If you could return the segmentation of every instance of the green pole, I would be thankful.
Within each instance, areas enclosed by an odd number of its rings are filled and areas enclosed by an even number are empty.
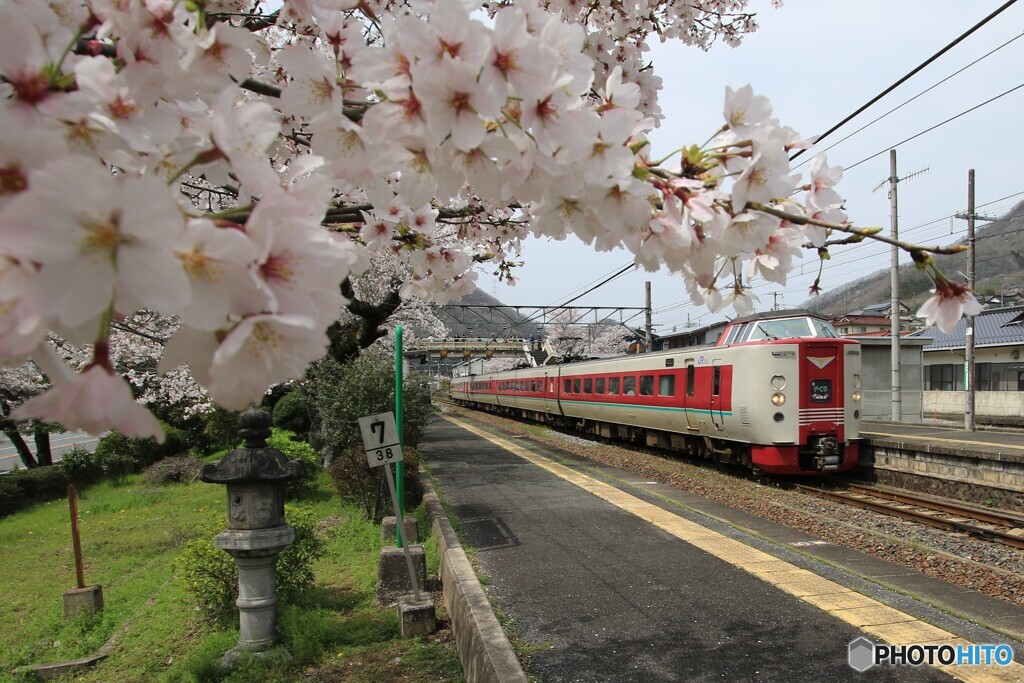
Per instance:
[[[395,335],[395,416],[398,435],[400,445],[404,445],[403,394],[403,329],[401,325],[397,325]],[[404,523],[404,472],[403,461],[396,463],[396,496],[398,500],[399,517],[397,521],[397,528],[402,530]],[[397,546],[402,547],[401,533],[396,533]]]

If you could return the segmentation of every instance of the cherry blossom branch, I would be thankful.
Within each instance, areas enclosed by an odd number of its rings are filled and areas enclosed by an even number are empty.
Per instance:
[[[750,208],[766,213],[798,225],[813,225],[857,236],[861,239],[868,238],[895,246],[910,253],[924,252],[945,255],[960,253],[967,248],[963,245],[955,245],[944,247],[936,245],[930,246],[918,245],[889,237],[881,234],[882,228],[858,228],[853,226],[828,222],[810,217],[787,212],[759,202],[749,202]]]

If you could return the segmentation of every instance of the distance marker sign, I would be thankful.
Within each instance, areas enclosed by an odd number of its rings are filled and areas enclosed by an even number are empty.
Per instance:
[[[358,418],[365,451],[371,468],[380,466],[389,463],[399,462],[403,460],[394,413],[388,412]]]

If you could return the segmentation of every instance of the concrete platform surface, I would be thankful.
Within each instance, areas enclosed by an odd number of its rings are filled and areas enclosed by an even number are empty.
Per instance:
[[[1007,634],[1024,634],[1023,609],[833,545],[805,545],[816,540],[805,534],[537,443],[458,417],[458,424],[446,418],[434,419],[419,450],[464,542],[475,549],[474,561],[500,617],[524,651],[526,673],[543,681],[844,681],[1023,680],[1024,651],[1020,641]],[[862,635],[877,643],[956,642],[1008,644],[1015,654],[1013,667],[874,667],[860,674],[848,665],[849,644]],[[965,615],[999,629],[999,633],[954,614]]]

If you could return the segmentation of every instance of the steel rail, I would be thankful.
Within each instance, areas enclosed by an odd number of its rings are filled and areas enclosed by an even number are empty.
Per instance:
[[[1016,517],[1008,516],[998,520],[999,515],[958,506],[952,503],[944,503],[918,498],[909,494],[886,491],[860,485],[851,485],[857,489],[857,493],[834,491],[807,484],[795,484],[795,488],[826,499],[925,524],[937,528],[958,531],[976,538],[1024,549],[1024,527]],[[965,519],[1002,526],[1002,530],[967,523]],[[936,513],[952,515],[962,519],[952,519],[940,517]],[[912,506],[918,510],[899,506]],[[1006,530],[1017,530],[1016,534]]]

